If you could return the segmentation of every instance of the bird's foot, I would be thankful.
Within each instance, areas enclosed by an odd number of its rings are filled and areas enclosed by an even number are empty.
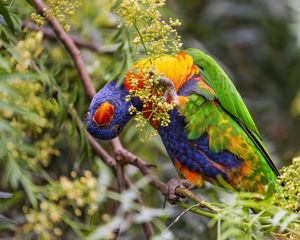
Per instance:
[[[164,93],[162,97],[164,101],[167,101],[168,96],[170,96],[173,102],[176,104],[178,103],[178,95],[177,95],[175,87],[173,81],[167,78],[159,78],[158,80],[161,85],[164,86]]]
[[[196,186],[192,183],[184,179],[180,179],[174,178],[175,179],[171,179],[166,185],[166,189],[164,194],[166,198],[167,201],[171,204],[175,204],[176,200],[177,202],[181,196],[180,197],[177,193],[176,195],[176,190],[177,188],[184,189],[191,189],[195,187]]]

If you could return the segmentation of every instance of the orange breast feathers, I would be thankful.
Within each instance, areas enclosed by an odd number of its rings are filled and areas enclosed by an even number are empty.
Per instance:
[[[193,172],[189,170],[185,167],[180,164],[180,161],[176,160],[175,162],[175,166],[179,174],[180,175],[187,180],[195,185],[199,187],[202,187],[204,180],[202,175],[196,172]]]
[[[184,51],[174,56],[168,55],[163,56],[153,59],[148,58],[140,60],[141,61],[136,62],[126,74],[124,80],[124,84],[127,89],[128,90],[132,89],[132,84],[131,82],[133,78],[138,83],[134,85],[139,88],[143,88],[143,81],[146,80],[142,75],[148,74],[148,76],[150,71],[167,78],[173,81],[176,91],[189,79],[194,75],[199,73],[199,69],[193,62],[192,56],[187,55]]]

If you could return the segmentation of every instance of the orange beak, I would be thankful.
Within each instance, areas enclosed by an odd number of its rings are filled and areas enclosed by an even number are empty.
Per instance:
[[[114,109],[113,105],[108,102],[104,102],[99,106],[95,112],[93,117],[93,121],[99,126],[105,126],[109,124],[113,118],[114,110]]]

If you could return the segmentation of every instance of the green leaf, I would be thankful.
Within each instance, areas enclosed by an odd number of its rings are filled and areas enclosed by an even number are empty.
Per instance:
[[[0,56],[0,69],[4,69],[5,71],[9,71],[10,67],[10,65],[7,59],[6,59],[2,56]]]
[[[22,22],[18,15],[17,15],[13,13],[10,14],[10,15],[13,22],[13,23],[15,30],[15,31],[19,32],[17,31],[21,31],[22,26]]]
[[[116,32],[116,33],[112,38],[112,42],[116,42],[116,41],[121,39],[121,35],[123,34],[124,30],[123,26],[122,28],[119,28]]]
[[[24,195],[21,191],[17,191],[16,193],[15,191],[13,195],[9,193],[5,193],[10,195],[6,196],[10,198],[8,199],[1,199],[0,202],[1,203],[0,206],[0,212],[1,212],[5,211],[13,206],[19,202],[24,196]]]
[[[0,72],[0,80],[14,80],[19,78],[20,79],[28,80],[29,78],[29,80],[36,77],[38,75],[31,73],[21,73],[23,74],[16,72]]]
[[[2,15],[5,20],[6,23],[9,29],[14,33],[15,33],[15,28],[13,22],[9,13],[9,12],[5,6],[2,2],[1,0],[0,3],[0,15]]]
[[[4,28],[0,25],[0,31],[1,29],[0,33],[0,37],[4,42],[8,43],[9,42],[7,34]]]
[[[275,189],[275,184],[274,183],[270,183],[267,188],[267,190],[265,195],[265,199],[269,199],[270,198],[274,195]]]
[[[11,103],[0,102],[0,109],[2,110],[9,109],[15,113],[21,116],[25,119],[34,123],[40,126],[43,126],[44,122],[44,119],[40,117],[40,116],[35,113],[31,112],[28,110],[15,105]]]
[[[32,1],[33,0],[26,0],[26,2],[32,6],[34,6],[34,5]]]

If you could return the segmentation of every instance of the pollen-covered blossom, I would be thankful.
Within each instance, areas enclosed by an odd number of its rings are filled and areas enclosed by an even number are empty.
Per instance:
[[[281,174],[278,178],[278,182],[282,187],[282,192],[283,196],[279,196],[279,200],[282,207],[286,209],[295,211],[299,211],[300,205],[300,174],[299,176],[300,168],[300,157],[297,157],[293,159],[293,164],[290,165],[281,169]],[[284,198],[281,202],[280,197],[284,197]]]
[[[151,71],[153,70],[150,65],[149,68],[141,70],[143,72],[139,72],[133,69],[128,71],[126,78],[127,83],[132,87],[129,91],[129,94],[126,99],[128,101],[134,97],[138,97],[143,103],[143,111],[138,111],[134,106],[130,106],[129,109],[130,114],[135,115],[134,118],[136,122],[136,127],[142,131],[148,120],[156,129],[159,125],[165,127],[169,126],[170,120],[169,111],[173,109],[175,105],[171,100],[167,101],[163,96],[164,92],[164,87],[159,83],[158,79],[164,76]],[[148,137],[150,138],[153,137],[154,133],[150,133]]]
[[[175,54],[179,52],[182,44],[180,37],[174,27],[181,25],[180,21],[177,19],[174,20],[170,18],[167,20],[163,19],[159,9],[165,5],[165,0],[122,0],[119,5],[117,12],[121,18],[120,27],[125,26],[131,35],[131,44],[136,48],[136,54],[138,54],[138,50],[142,47],[150,59],[154,59],[164,54]],[[154,67],[150,65],[145,69],[138,69],[138,71],[143,71],[139,74],[134,74],[135,70],[131,68],[132,74],[126,79],[132,87],[126,99],[129,101],[133,97],[138,97],[143,103],[143,109],[141,113],[133,106],[129,107],[129,111],[133,116],[137,123],[136,125],[141,131],[145,126],[148,119],[152,125],[165,127],[169,125],[170,121],[169,111],[173,109],[174,105],[172,101],[167,101],[162,97],[164,93],[164,87],[158,83],[158,78],[163,76],[155,71]],[[142,84],[142,87],[137,85]]]
[[[34,232],[39,235],[43,239],[55,239],[62,234],[61,222],[68,221],[66,217],[72,212],[77,217],[85,215],[93,216],[98,211],[99,207],[97,200],[100,191],[97,187],[97,178],[89,171],[85,171],[82,177],[77,177],[77,174],[72,173],[74,179],[70,179],[64,176],[60,177],[59,181],[55,181],[47,187],[47,192],[44,194],[43,199],[40,203],[38,208],[34,209],[35,208],[30,209],[26,208],[23,209],[25,213],[26,221],[21,231],[24,233]]]
[[[174,27],[181,25],[180,21],[178,19],[172,20],[174,19],[163,20],[161,14],[158,9],[165,5],[165,0],[122,0],[118,9],[117,12],[121,18],[120,26],[124,25],[133,30],[132,39],[132,44],[138,48],[142,46],[146,52],[146,54],[153,57],[168,53],[175,53],[179,52],[181,45],[181,39]]]
[[[48,7],[49,8],[45,9],[44,17],[55,17],[61,25],[65,31],[69,31],[70,30],[70,26],[67,21],[68,17],[74,15],[76,10],[81,4],[82,3],[78,0],[47,0]],[[44,18],[36,13],[31,13],[31,18],[36,24],[40,26],[44,24]]]

